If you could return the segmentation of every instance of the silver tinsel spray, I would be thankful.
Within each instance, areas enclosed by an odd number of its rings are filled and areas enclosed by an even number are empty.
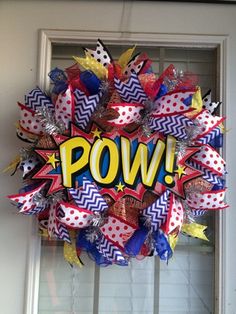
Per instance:
[[[44,128],[45,132],[46,133],[50,135],[56,134],[60,133],[61,135],[65,130],[65,126],[63,122],[61,121],[56,121],[54,114],[47,108],[45,106],[38,110],[37,109],[36,116],[38,117]]]

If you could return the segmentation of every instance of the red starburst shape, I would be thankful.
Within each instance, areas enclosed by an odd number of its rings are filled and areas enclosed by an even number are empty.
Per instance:
[[[62,184],[62,180],[61,173],[54,170],[56,169],[51,162],[47,163],[50,161],[50,156],[55,156],[56,162],[55,160],[55,164],[56,166],[58,162],[59,164],[59,151],[57,150],[35,150],[35,152],[43,158],[46,162],[42,167],[33,177],[33,179],[38,179],[43,180],[41,179],[51,180],[51,184],[48,191],[48,194],[51,194],[63,189],[65,188]]]

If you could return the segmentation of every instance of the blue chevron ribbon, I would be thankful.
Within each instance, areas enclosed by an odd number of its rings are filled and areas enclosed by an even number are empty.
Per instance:
[[[69,189],[69,191],[78,207],[89,210],[95,212],[102,212],[108,208],[107,204],[101,195],[96,187],[88,179],[84,178],[83,181],[83,185],[82,189],[72,189],[74,188]]]
[[[89,122],[91,117],[97,106],[99,102],[101,95],[99,94],[88,96],[86,96],[83,92],[78,89],[77,88],[74,92],[75,100],[75,120],[79,125],[82,129],[85,129]]]
[[[128,103],[139,103],[144,104],[147,100],[148,98],[141,85],[139,81],[138,77],[136,73],[132,73],[128,81],[125,83],[121,81],[117,78],[114,78],[115,86],[115,87],[123,101],[127,102]]]
[[[69,243],[71,243],[71,242],[68,230],[67,229],[62,223],[58,222],[56,235],[57,235],[58,238]]]
[[[202,178],[212,184],[215,184],[222,185],[222,181],[218,176],[208,169],[205,168],[201,166],[201,165],[194,161],[190,160],[189,162],[188,160],[188,165],[194,168],[203,172]]]
[[[97,247],[100,253],[108,260],[115,263],[120,265],[127,266],[128,264],[128,262],[124,257],[119,249],[113,244],[103,236],[102,236],[100,240],[97,245]]]
[[[202,178],[210,183],[215,184],[222,184],[222,182],[220,178],[215,174],[213,174],[210,170],[206,169],[203,168],[203,170],[204,174],[203,174]]]
[[[145,209],[143,210],[142,214],[147,217],[150,217],[151,219],[151,228],[153,232],[157,231],[162,224],[164,224],[167,218],[168,210],[168,204],[169,190],[166,190],[154,203]]]
[[[36,111],[42,108],[43,107],[45,107],[49,109],[54,110],[54,106],[50,99],[46,94],[42,92],[40,88],[36,87],[38,88],[33,89],[29,94],[25,96],[25,105],[29,108],[34,111]]]
[[[218,127],[215,128],[203,137],[196,140],[198,142],[196,143],[206,144],[210,143],[212,141],[218,136],[220,136],[221,133],[221,129]]]
[[[149,124],[150,128],[156,131],[160,131],[166,135],[172,135],[179,139],[185,139],[187,138],[186,127],[192,126],[193,122],[189,119],[186,117],[182,115],[175,115],[171,116],[153,117],[150,120]]]
[[[27,215],[32,215],[37,214],[43,211],[44,209],[45,211],[45,206],[36,206],[34,207],[28,211],[22,212],[22,214]]]
[[[207,210],[202,209],[198,209],[196,210],[191,210],[191,213],[193,217],[199,217],[203,216],[206,212]]]

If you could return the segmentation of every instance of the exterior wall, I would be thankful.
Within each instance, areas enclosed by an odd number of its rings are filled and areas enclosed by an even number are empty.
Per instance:
[[[33,1],[13,1],[1,0],[0,5],[0,39],[1,45],[0,56],[1,68],[0,91],[0,116],[1,160],[0,169],[3,169],[16,154],[18,147],[22,147],[15,135],[14,124],[18,117],[16,106],[17,101],[24,101],[24,93],[35,87],[37,70],[38,30],[42,28],[57,29],[66,29],[106,31],[142,32],[205,34],[216,34],[229,35],[228,45],[226,114],[228,118],[227,127],[230,131],[226,138],[226,154],[228,166],[228,195],[227,200],[231,207],[227,210],[226,221],[226,241],[225,248],[227,260],[225,274],[226,314],[236,314],[236,252],[235,248],[236,230],[235,226],[236,214],[234,207],[236,200],[234,176],[235,172],[234,161],[236,157],[236,153],[234,149],[236,133],[234,126],[236,90],[235,86],[236,76],[236,6],[230,5],[219,5],[153,2],[143,1],[132,2],[110,1]],[[4,195],[11,194],[17,191],[21,180],[17,176],[13,178],[6,174],[1,174],[0,234],[1,248],[0,271],[0,299],[1,313],[6,314],[24,313],[23,309],[25,285],[25,274],[27,262],[27,249],[29,245],[30,232],[30,219],[16,214]]]

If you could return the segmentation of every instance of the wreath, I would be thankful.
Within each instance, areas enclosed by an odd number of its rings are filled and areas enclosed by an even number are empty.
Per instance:
[[[203,98],[195,76],[178,70],[171,64],[158,78],[152,70],[151,61],[145,53],[134,54],[135,47],[128,49],[115,61],[101,40],[97,40],[96,50],[84,49],[85,57],[74,57],[76,63],[63,71],[57,68],[48,73],[53,85],[49,94],[37,87],[26,95],[24,104],[18,103],[20,118],[16,129],[18,138],[29,144],[21,149],[18,157],[10,165],[8,169],[21,170],[24,184],[18,194],[8,196],[16,205],[21,214],[37,216],[41,236],[65,241],[65,258],[72,264],[81,264],[81,251],[86,251],[98,265],[128,265],[131,258],[141,259],[147,256],[158,256],[163,260],[168,260],[172,255],[180,233],[208,241],[205,231],[208,226],[198,223],[198,218],[210,212],[228,207],[224,202],[225,192],[225,163],[217,149],[222,146],[224,129],[222,123],[224,119],[216,114],[220,102],[212,102],[210,90]]]

